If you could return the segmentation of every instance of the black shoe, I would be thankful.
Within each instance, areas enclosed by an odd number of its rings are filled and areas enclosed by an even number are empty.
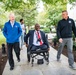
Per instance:
[[[15,67],[10,67],[10,70],[13,70],[14,68]]]
[[[20,58],[16,59],[19,61],[17,62],[20,62]]]
[[[30,60],[27,60],[28,63],[30,63]]]
[[[18,59],[18,62],[20,62],[20,59]]]

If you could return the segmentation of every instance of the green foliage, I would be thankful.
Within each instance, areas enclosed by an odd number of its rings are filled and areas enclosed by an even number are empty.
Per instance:
[[[4,23],[6,20],[6,13],[4,7],[4,6],[1,2],[0,7],[0,28],[2,28],[4,24]]]
[[[50,33],[50,29],[49,28],[45,28],[42,30],[46,33]]]
[[[17,16],[16,15],[16,20],[19,21],[19,19],[23,18],[25,22],[25,24],[28,28],[28,31],[31,27],[31,26],[35,24],[35,22],[36,18],[35,18],[37,14],[37,12],[36,8],[37,8],[35,4],[34,5],[30,5],[30,3],[25,4],[27,5],[20,6],[20,9],[16,9],[15,12]]]
[[[75,40],[75,36],[73,32],[72,34],[74,42]]]
[[[76,52],[76,42],[73,41],[73,50],[75,50]]]
[[[73,47],[74,49],[72,50],[76,50],[76,44],[75,39],[75,35],[73,33],[72,37],[73,35]]]
[[[62,10],[66,9],[66,4],[62,4],[62,2],[58,2],[54,5],[49,5],[45,8],[49,7],[51,8],[48,8],[48,15],[49,13],[48,17],[49,21],[47,22],[47,26],[51,27],[50,26],[52,25],[56,27],[56,26],[58,22],[61,18],[61,14]],[[55,5],[56,5],[56,6],[55,7]]]
[[[23,5],[21,4],[25,2],[22,0],[2,0],[2,2],[3,2],[5,6],[5,10],[11,10],[18,9],[20,5]]]
[[[67,0],[41,0],[47,4],[53,4],[53,5],[58,2],[62,2],[63,4],[66,3]]]
[[[68,0],[69,4],[70,3],[76,2],[76,0]]]
[[[42,0],[40,0],[0,0],[0,2],[2,2],[5,6],[6,11],[7,10],[11,10],[18,9],[21,7],[19,6],[25,4],[26,6],[27,3],[31,3],[29,4],[32,5],[36,4]],[[65,4],[67,3],[67,0],[43,0],[42,1],[47,4],[51,4],[54,5],[58,2],[62,2],[60,3]],[[69,3],[75,2],[76,0],[68,0]]]
[[[60,19],[61,15],[61,11],[67,8],[66,7],[67,0],[0,0],[0,11],[1,9],[0,13],[0,17],[3,19],[0,19],[0,27],[2,28],[4,24],[4,21],[5,23],[8,19],[7,18],[7,13],[6,12],[10,11],[14,11],[16,14],[16,19],[18,22],[20,18],[23,18],[25,21],[25,23],[28,27],[29,30],[31,27],[32,26],[37,22],[41,25],[46,25],[48,27],[52,26],[50,25],[55,25],[56,26],[59,19]],[[44,11],[40,13],[37,13],[37,11],[38,5],[40,1],[42,1],[44,5],[44,7],[47,7],[43,9],[45,10]],[[72,3],[73,2],[76,0],[68,0],[68,2]]]
[[[54,43],[54,39],[57,43],[58,41],[58,39],[56,35],[52,40]]]

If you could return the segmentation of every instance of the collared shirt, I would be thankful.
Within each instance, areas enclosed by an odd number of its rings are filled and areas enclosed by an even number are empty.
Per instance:
[[[10,21],[12,27],[13,27],[15,22],[12,22]]]
[[[33,45],[38,46],[40,46],[40,41],[39,43],[38,38],[37,31],[35,29],[33,41]],[[43,43],[42,38],[40,32],[41,31],[38,31],[40,35],[42,43]]]

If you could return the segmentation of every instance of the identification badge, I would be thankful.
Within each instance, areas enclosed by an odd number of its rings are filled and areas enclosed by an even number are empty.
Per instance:
[[[71,23],[71,21],[68,22]]]

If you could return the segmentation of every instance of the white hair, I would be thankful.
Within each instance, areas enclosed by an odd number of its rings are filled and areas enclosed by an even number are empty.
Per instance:
[[[12,11],[9,15],[9,17],[12,16],[16,17],[15,16],[15,15]]]

